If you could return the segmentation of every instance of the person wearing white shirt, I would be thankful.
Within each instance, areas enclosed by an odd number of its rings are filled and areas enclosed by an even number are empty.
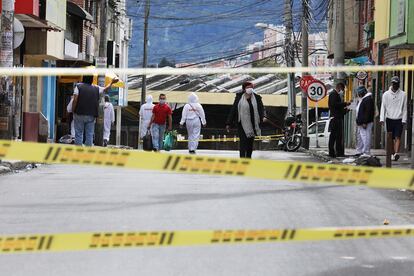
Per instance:
[[[188,103],[184,106],[180,123],[181,128],[185,122],[188,134],[188,148],[190,154],[194,154],[198,146],[201,128],[201,123],[205,128],[206,124],[206,121],[204,109],[198,101],[198,97],[195,93],[191,93],[188,98]]]
[[[392,159],[393,161],[397,161],[399,157],[398,153],[400,149],[400,144],[401,136],[403,131],[403,127],[407,120],[407,100],[406,93],[400,89],[400,80],[398,76],[394,76],[391,80],[392,85],[389,90],[384,93],[382,97],[382,102],[381,106],[380,119],[381,124],[385,123],[387,132],[391,132],[394,144]]]
[[[103,135],[104,145],[102,146],[106,147],[108,144],[110,137],[110,133],[112,124],[115,122],[115,117],[114,108],[110,100],[108,95],[105,96],[104,115],[104,128]]]
[[[141,120],[140,131],[140,137],[141,139],[145,137],[147,133],[149,124],[150,124],[153,113],[154,104],[153,103],[153,99],[152,95],[148,95],[146,98],[146,103],[142,105],[141,105],[140,109],[139,114]]]

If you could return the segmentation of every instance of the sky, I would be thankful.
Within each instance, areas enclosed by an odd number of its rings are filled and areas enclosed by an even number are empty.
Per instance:
[[[164,57],[179,63],[188,63],[228,56],[246,51],[246,45],[263,40],[263,30],[256,28],[255,23],[262,23],[278,25],[283,23],[284,0],[160,0],[150,0],[149,35],[149,62],[153,64],[158,63]],[[132,67],[141,66],[143,44],[145,0],[128,0],[127,14],[133,19],[133,35],[130,50],[130,58],[129,62]],[[320,20],[324,15],[326,0],[312,0],[314,19],[311,26],[315,30],[326,31],[325,22]],[[301,14],[301,1],[294,0],[293,15],[295,28],[300,30]]]

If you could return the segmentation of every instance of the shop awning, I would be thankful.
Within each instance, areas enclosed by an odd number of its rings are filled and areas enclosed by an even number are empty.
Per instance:
[[[200,104],[213,105],[232,105],[234,101],[235,95],[234,93],[224,93],[202,92],[197,93],[199,100]],[[147,95],[152,95],[154,99],[154,102],[156,102],[160,93],[164,93],[167,97],[167,101],[171,103],[188,103],[188,95],[192,92],[186,91],[166,91],[164,90],[160,91],[152,90],[147,91]],[[261,94],[263,101],[265,106],[282,107],[288,107],[288,99],[287,95],[277,95]],[[141,96],[141,89],[128,89],[128,102],[140,102]],[[299,94],[296,98],[296,103],[299,108],[301,101],[301,96]]]
[[[109,84],[114,78],[118,78],[119,80],[117,83],[113,84],[113,87],[124,88],[126,83],[115,74],[111,72],[107,72],[105,75],[105,86]],[[74,83],[81,82],[82,80],[82,76],[63,76],[59,77],[59,82],[62,83]],[[93,84],[97,85],[98,81],[98,75],[94,74]],[[87,66],[86,68],[94,69],[96,67],[94,66]]]
[[[74,15],[88,21],[93,21],[93,19],[92,15],[87,12],[86,10],[72,2],[67,1],[67,12],[72,15]]]

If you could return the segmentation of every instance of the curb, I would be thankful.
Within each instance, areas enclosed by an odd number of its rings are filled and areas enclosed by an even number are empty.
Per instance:
[[[328,162],[333,160],[329,157],[323,154],[318,153],[317,151],[311,150],[305,150],[303,151],[311,155],[316,158],[325,162]]]

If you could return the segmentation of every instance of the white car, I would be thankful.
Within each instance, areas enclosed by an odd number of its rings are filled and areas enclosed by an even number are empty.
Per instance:
[[[329,133],[329,123],[330,119],[324,119],[326,120],[322,120],[318,121],[318,141],[319,147],[328,147],[330,131]],[[312,124],[308,126],[308,130],[309,144],[310,147],[316,147],[316,123],[312,123]]]

